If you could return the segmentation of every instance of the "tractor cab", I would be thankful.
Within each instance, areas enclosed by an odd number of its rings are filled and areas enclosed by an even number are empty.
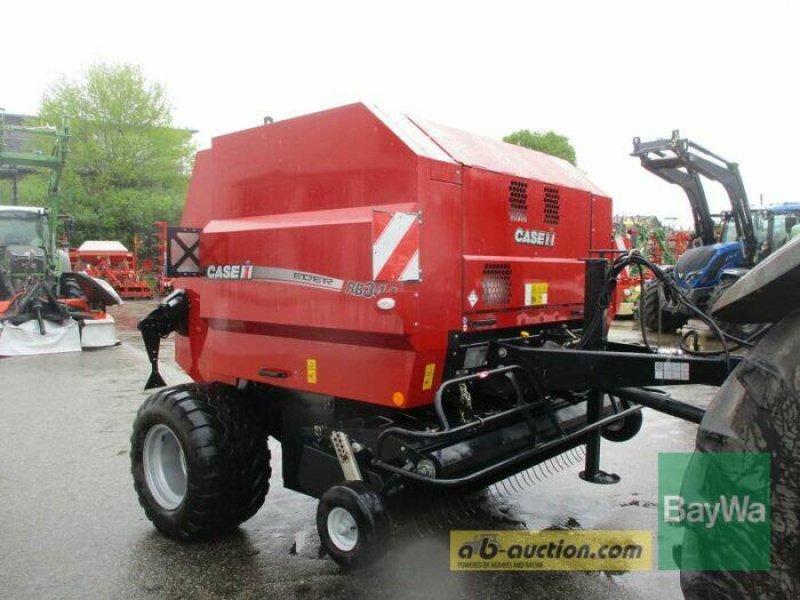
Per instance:
[[[23,245],[44,248],[49,237],[49,228],[48,219],[44,209],[35,207],[3,206],[0,209],[0,247],[7,247],[13,245]]]
[[[781,247],[793,238],[800,236],[800,203],[786,203],[751,211],[755,239],[757,243],[755,261],[759,261]],[[739,239],[733,214],[729,212],[722,212],[720,243],[736,243]]]
[[[48,272],[48,264],[47,241],[51,238],[47,212],[42,207],[0,206],[0,300],[5,300],[31,279],[44,279]]]

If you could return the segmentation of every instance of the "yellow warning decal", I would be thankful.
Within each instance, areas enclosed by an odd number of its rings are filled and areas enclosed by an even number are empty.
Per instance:
[[[316,359],[307,359],[307,379],[308,383],[315,384],[317,383],[317,363]]]
[[[435,363],[428,363],[425,368],[424,377],[422,387],[423,390],[428,390],[432,388],[435,369]]]
[[[535,306],[546,305],[548,302],[548,283],[542,282],[537,283],[525,283],[525,305],[530,306]]]

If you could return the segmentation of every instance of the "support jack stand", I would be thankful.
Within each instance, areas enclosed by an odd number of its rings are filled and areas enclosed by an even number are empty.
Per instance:
[[[620,476],[612,473],[607,473],[601,470],[597,470],[591,475],[587,475],[587,471],[582,471],[578,474],[580,478],[590,483],[606,485],[615,484],[620,481]]]
[[[585,282],[584,327],[588,331],[598,309],[600,291],[603,287],[607,274],[607,262],[603,259],[587,259],[586,263]],[[586,443],[585,470],[579,474],[580,478],[587,482],[606,485],[619,483],[620,479],[618,475],[605,472],[599,469],[601,434],[598,428],[588,435]],[[591,424],[600,420],[604,396],[603,392],[592,391],[587,401],[587,422]],[[587,345],[591,349],[600,348],[605,345],[604,327],[595,328]],[[605,322],[605,310],[600,319]]]

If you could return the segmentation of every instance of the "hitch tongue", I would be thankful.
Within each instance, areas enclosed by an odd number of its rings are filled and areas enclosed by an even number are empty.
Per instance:
[[[157,387],[162,387],[166,384],[159,372],[158,363],[160,344],[160,340],[167,337],[171,332],[176,331],[184,336],[187,332],[187,325],[189,302],[184,290],[176,290],[161,302],[158,307],[145,317],[139,321],[137,327],[141,333],[151,367],[151,373],[145,385],[145,390]]]

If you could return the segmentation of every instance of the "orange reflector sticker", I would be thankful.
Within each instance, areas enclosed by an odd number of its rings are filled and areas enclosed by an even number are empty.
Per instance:
[[[398,407],[401,407],[405,405],[405,398],[403,392],[394,392],[392,398],[393,404]]]

